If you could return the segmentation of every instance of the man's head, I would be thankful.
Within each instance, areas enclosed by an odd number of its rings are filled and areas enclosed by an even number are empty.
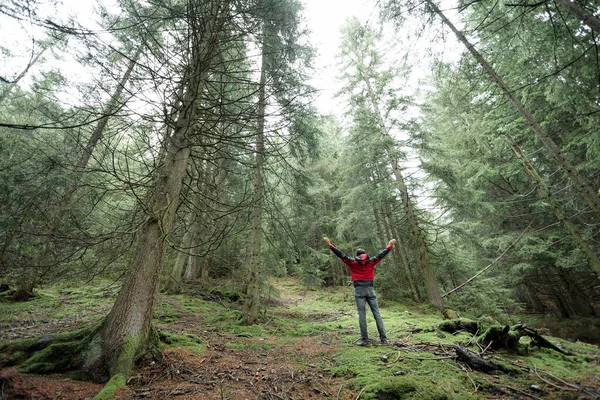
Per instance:
[[[366,254],[365,250],[361,248],[359,248],[358,250],[357,248],[356,255],[357,256],[359,256],[363,254]]]

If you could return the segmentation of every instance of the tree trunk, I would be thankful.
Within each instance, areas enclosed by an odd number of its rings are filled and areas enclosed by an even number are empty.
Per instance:
[[[424,277],[429,300],[440,312],[444,311],[443,303],[439,291],[437,281],[433,267],[430,261],[428,248],[417,218],[415,214],[413,205],[410,199],[400,170],[398,166],[397,160],[392,160],[392,170],[396,180],[402,199],[403,206],[405,211],[410,228],[416,243],[419,258]]]
[[[167,275],[163,290],[168,294],[178,294],[182,293],[182,287],[181,283],[184,271],[190,257],[189,251],[190,251],[192,239],[192,229],[190,226],[182,238],[180,245],[180,250],[178,251],[176,259],[171,270]]]
[[[208,284],[209,279],[210,275],[210,270],[212,266],[213,260],[213,251],[209,251],[204,258],[202,264],[201,262],[201,266],[199,276],[202,285],[204,285]]]
[[[120,101],[123,91],[129,80],[133,70],[141,53],[141,46],[131,59],[126,70],[102,113],[102,117],[98,121],[86,145],[82,150],[74,170],[79,173],[85,170],[96,146],[102,137],[110,117],[113,116],[122,105]],[[77,187],[77,176],[67,187],[63,193],[60,203],[61,211],[67,209],[70,203],[73,194]],[[62,219],[62,215],[59,215],[59,219]]]
[[[27,73],[32,66],[36,63],[46,50],[48,50],[51,46],[49,46],[42,48],[39,53],[34,56],[30,60],[27,65],[21,73],[11,81],[4,79],[1,80],[8,84],[0,93],[0,104],[7,98],[11,91],[18,83]]]
[[[202,258],[198,255],[199,251],[200,243],[199,235],[195,229],[199,224],[195,223],[192,229],[195,233],[191,235],[190,249],[190,253],[187,259],[186,266],[184,274],[185,277],[185,281],[191,281],[195,280],[199,278],[201,274],[202,265]]]
[[[483,57],[468,40],[452,23],[442,12],[432,0],[426,0],[427,5],[442,19],[443,23],[451,29],[458,39],[469,51],[492,80],[502,91],[517,110],[526,123],[534,132],[540,140],[550,156],[567,175],[580,194],[588,203],[597,215],[600,215],[600,197],[596,191],[589,185],[587,181],[571,163],[565,158],[560,149],[544,129],[538,123],[533,116],[509,89],[502,79],[498,75],[493,68]]]
[[[403,241],[394,222],[392,213],[388,204],[384,205],[385,210],[384,212],[387,217],[387,226],[390,232],[390,237],[396,238],[397,242],[395,246],[397,251],[393,253],[395,259],[400,258],[397,262],[403,268],[405,277],[407,283],[413,299],[416,302],[420,302],[419,294],[414,282],[410,268],[410,266]]]
[[[406,185],[398,164],[398,160],[388,151],[388,159],[390,163],[397,187],[402,197],[403,208],[406,213],[409,225],[417,246],[420,265],[424,275],[429,301],[442,313],[444,310],[442,299],[440,295],[434,270],[429,257],[429,251],[418,220],[414,212],[414,207],[409,197]],[[368,90],[368,95],[371,101],[380,129],[380,134],[385,137],[389,136],[388,130],[374,91],[368,78],[363,78]]]
[[[218,35],[226,19],[227,3],[213,2],[210,6],[211,13],[202,26],[203,31],[195,30],[193,38],[202,37],[201,41],[193,43],[191,47],[190,66],[184,78],[186,85],[185,91],[172,135],[165,145],[167,145],[165,161],[159,165],[155,182],[148,194],[145,206],[147,217],[138,232],[135,252],[127,275],[113,307],[101,326],[99,333],[92,340],[91,345],[86,355],[86,370],[97,379],[109,377],[115,385],[108,384],[105,389],[122,386],[130,373],[136,358],[147,350],[152,335],[151,322],[159,280],[163,264],[165,241],[172,230],[190,151],[188,141],[196,123],[197,105],[202,86],[205,84],[208,68],[217,49]],[[199,29],[194,2],[188,2],[188,16],[191,29]]]
[[[264,42],[266,39],[263,35],[263,49],[260,80],[259,87],[258,112],[258,122],[256,138],[255,161],[253,183],[253,198],[251,218],[252,229],[251,236],[251,254],[250,263],[248,271],[248,282],[243,312],[245,321],[250,324],[254,324],[258,321],[260,300],[260,280],[261,258],[262,230],[262,198],[263,194],[262,177],[262,172],[264,156],[264,131],[266,99],[266,59]]]
[[[574,1],[568,0],[553,0],[558,4],[564,8],[590,28],[597,33],[600,33],[600,19],[589,12],[582,7]]]
[[[575,315],[585,317],[595,317],[596,315],[594,308],[590,302],[588,297],[581,288],[576,279],[570,274],[563,268],[558,268],[558,277],[562,282],[566,291],[568,294],[570,302],[570,307]]]

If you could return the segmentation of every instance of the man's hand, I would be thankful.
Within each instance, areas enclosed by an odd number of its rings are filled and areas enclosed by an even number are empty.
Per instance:
[[[396,239],[393,239],[389,241],[388,246],[389,246],[393,247],[396,242]]]
[[[328,246],[331,246],[331,244],[330,240],[326,237],[323,238],[325,242]]]

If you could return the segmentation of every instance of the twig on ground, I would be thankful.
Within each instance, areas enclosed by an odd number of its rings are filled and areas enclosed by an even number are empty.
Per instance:
[[[544,400],[544,399],[531,394],[526,392],[519,389],[514,388],[510,386],[505,386],[509,389],[521,394],[525,396],[530,397],[537,400]]]
[[[494,340],[490,341],[486,347],[481,351],[480,356],[483,356],[491,345],[492,345],[493,341]]]
[[[359,393],[355,400],[358,400],[364,391],[365,389],[363,388]]]
[[[477,385],[470,376],[468,372],[466,373],[466,377],[470,380],[474,387],[474,393],[477,393],[478,391],[478,387]]]
[[[342,383],[340,386],[340,387],[337,393],[336,399],[339,400],[341,391],[343,387],[344,384]]]
[[[577,391],[580,389],[573,388],[569,388],[560,386],[553,383],[547,380],[540,376],[537,369],[535,365],[534,366],[534,371],[538,378],[547,384],[548,384],[552,386],[561,390],[568,391]],[[565,383],[567,382],[562,382]]]
[[[401,356],[401,352],[399,350],[397,358],[394,360],[394,363],[400,360],[404,360],[403,359]]]
[[[457,357],[455,356],[450,356],[432,357],[414,357],[406,356],[404,357],[408,359],[419,360],[435,360],[452,359]]]
[[[516,362],[511,360],[502,358],[498,356],[492,356],[492,358],[505,362],[506,362],[519,367],[520,368],[525,371],[531,371],[531,368],[528,366],[521,363]]]

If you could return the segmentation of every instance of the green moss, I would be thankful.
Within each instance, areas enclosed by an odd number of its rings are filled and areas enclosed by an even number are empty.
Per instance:
[[[453,333],[461,331],[465,331],[473,334],[477,332],[478,328],[477,322],[464,318],[458,318],[456,319],[451,319],[445,320],[439,323],[438,326],[439,329],[446,332]]]
[[[83,341],[74,341],[70,342],[60,343],[53,344],[41,350],[37,351],[30,357],[24,361],[19,370],[25,373],[44,373],[61,372],[79,368],[83,363],[80,357],[82,348],[87,344]]]
[[[197,354],[201,354],[205,352],[205,348],[204,341],[196,335],[185,333],[181,334],[177,334],[165,331],[158,331],[158,337],[161,342],[171,347],[181,347],[186,348]]]
[[[219,324],[227,321],[226,325],[235,324],[242,319],[242,312],[239,310],[225,310],[221,309],[221,310],[210,313],[207,315],[205,317],[206,322],[210,324]]]
[[[490,327],[500,326],[500,325],[496,320],[491,317],[487,316],[482,316],[477,320],[478,328],[480,333],[487,331]]]
[[[162,323],[166,324],[174,322],[181,318],[181,314],[175,309],[175,307],[168,303],[163,301],[158,304],[154,309],[153,318],[157,323]]]
[[[28,373],[38,373],[61,372],[79,368],[84,363],[80,354],[88,344],[91,336],[100,326],[96,324],[71,332],[61,333],[41,338],[19,340],[12,342],[1,349],[2,352],[10,356],[6,362],[6,365],[20,365],[20,371]]]
[[[343,381],[357,393],[364,389],[360,399],[474,399],[497,394],[500,388],[513,385],[521,389],[540,381],[533,372],[493,376],[471,371],[467,375],[453,359],[423,360],[418,358],[433,358],[451,353],[453,344],[471,342],[473,335],[465,332],[439,337],[433,328],[443,320],[436,311],[425,306],[410,306],[381,299],[381,310],[389,338],[399,347],[372,346],[367,348],[351,345],[359,337],[358,320],[351,288],[304,291],[295,286],[294,280],[280,280],[286,294],[292,293],[293,302],[272,302],[278,306],[264,305],[261,309],[260,324],[249,326],[241,324],[241,305],[222,298],[218,301],[187,295],[168,296],[167,300],[157,305],[154,316],[161,330],[154,339],[160,342],[159,350],[169,347],[185,348],[198,354],[205,353],[205,342],[194,334],[170,332],[168,324],[184,316],[195,316],[201,321],[201,329],[240,336],[226,344],[231,349],[266,353],[275,346],[290,346],[285,358],[291,369],[300,370],[310,367],[320,374],[346,378]],[[543,334],[550,340],[564,349],[578,352],[578,356],[566,356],[553,350],[532,348],[528,356],[498,352],[493,355],[572,381],[585,375],[594,376],[600,373],[597,363],[600,353],[597,347],[552,338]],[[36,303],[39,299],[24,303],[8,304],[14,315],[27,318],[29,314],[37,318],[42,314],[75,312],[79,306],[93,303],[93,298],[102,303],[112,295],[100,290],[93,292],[91,298],[86,300],[84,292],[63,288],[43,290],[40,298],[62,311],[52,311],[48,305]],[[56,366],[52,358],[70,349],[69,340],[54,335],[53,344],[64,342],[64,348],[59,345],[44,352],[45,356],[35,357],[37,370],[51,370]],[[119,359],[121,366],[115,369],[114,381],[103,390],[106,399],[114,395],[129,367],[124,358],[139,350],[132,341]],[[30,358],[36,341],[30,340],[0,346],[0,351],[12,354],[12,359],[21,363]],[[303,351],[294,350],[300,339],[308,336],[320,336],[314,339],[324,350],[322,362],[317,354],[309,360]],[[97,357],[102,353],[99,343],[87,343],[85,358]],[[372,315],[368,313],[369,336],[376,338],[377,334]],[[497,324],[492,319],[484,318],[479,321],[480,326]],[[441,354],[431,354],[437,345],[446,347],[439,347]],[[521,340],[525,346],[529,344],[529,339],[524,336]],[[506,362],[504,364],[518,370],[514,364]],[[381,355],[387,355],[387,363],[382,360]],[[424,342],[429,344],[426,349],[420,347]],[[69,305],[59,305],[65,299]],[[494,357],[493,362],[502,362]]]
[[[80,285],[76,288],[69,287],[67,283],[61,283],[36,289],[34,297],[25,302],[15,302],[6,296],[0,296],[0,303],[3,311],[0,315],[0,322],[9,324],[27,322],[28,324],[39,325],[64,319],[71,319],[75,316],[78,323],[86,324],[98,322],[102,318],[104,310],[108,309],[114,300],[115,294],[113,290],[107,290],[108,284],[101,279],[92,284]]]
[[[132,335],[125,339],[120,349],[120,352],[115,363],[110,369],[110,373],[111,377],[118,375],[125,377],[129,376],[133,368],[133,365],[138,355],[138,351],[140,351],[141,339],[138,335]]]
[[[110,399],[114,398],[117,390],[122,387],[126,385],[126,376],[120,373],[112,376],[111,378],[104,387],[92,400],[103,400]]]
[[[383,400],[406,399],[431,400],[449,400],[455,398],[433,383],[425,379],[417,379],[399,376],[386,379],[366,386],[360,398],[365,400],[372,399]]]

